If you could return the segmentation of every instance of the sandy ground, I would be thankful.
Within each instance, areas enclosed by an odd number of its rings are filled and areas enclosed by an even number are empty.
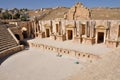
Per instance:
[[[1,65],[0,68],[0,80],[63,80],[74,74],[76,74],[76,73],[84,68],[85,68],[86,65],[89,65],[85,63],[80,61],[80,64],[75,64],[76,60],[77,61],[79,60],[69,57],[65,56],[59,57],[56,56],[56,54],[54,54],[51,52],[41,50],[32,48],[28,49],[30,50],[25,50],[21,52],[19,52],[5,60]]]
[[[108,48],[107,47],[107,46],[103,44],[99,44],[91,45],[82,44],[74,43],[72,40],[64,41],[65,42],[61,41],[53,40],[49,38],[45,38],[41,39],[39,38],[35,38],[37,39],[28,40],[28,42],[33,43],[39,44],[43,44],[51,46],[54,46],[60,48],[69,49],[78,51],[82,52],[89,53],[101,56],[102,55],[112,51],[114,49]]]

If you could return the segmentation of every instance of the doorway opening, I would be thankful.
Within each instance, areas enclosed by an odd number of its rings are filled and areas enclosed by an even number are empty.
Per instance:
[[[50,37],[49,29],[46,29],[46,37]]]
[[[72,40],[73,38],[73,31],[72,30],[68,30],[68,40]]]
[[[104,32],[98,32],[98,38],[97,43],[103,43],[104,41]]]
[[[24,31],[22,32],[24,39],[28,37],[27,35],[27,31]]]
[[[17,34],[15,34],[15,37],[19,40],[20,40],[20,36]]]
[[[85,24],[82,24],[82,35],[85,35]]]
[[[59,32],[59,26],[60,25],[56,24],[56,33]]]

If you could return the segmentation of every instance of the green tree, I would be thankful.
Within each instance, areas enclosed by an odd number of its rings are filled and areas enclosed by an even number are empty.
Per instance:
[[[3,14],[2,12],[2,19],[12,19],[12,15],[9,13],[8,12],[4,12]]]
[[[20,13],[16,13],[13,17],[13,19],[19,19],[20,17]]]

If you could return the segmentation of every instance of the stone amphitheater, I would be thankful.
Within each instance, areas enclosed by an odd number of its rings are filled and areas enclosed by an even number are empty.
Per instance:
[[[31,11],[29,11],[29,15],[32,16],[36,16],[35,18],[30,21],[23,22],[21,21],[8,21],[8,24],[3,24],[1,20],[0,27],[0,80],[56,80],[119,80],[120,78],[120,66],[119,61],[120,51],[119,46],[120,48],[120,13],[119,15],[120,10],[119,8],[115,9],[116,8],[99,8],[89,9],[85,7],[82,3],[78,3],[73,6],[74,7],[68,8],[62,7],[51,9],[42,10],[42,11],[35,13]]]

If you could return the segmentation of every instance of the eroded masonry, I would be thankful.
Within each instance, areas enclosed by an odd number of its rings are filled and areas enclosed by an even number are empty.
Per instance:
[[[40,20],[36,18],[29,22],[10,22],[10,24],[15,24],[21,27],[21,32],[22,30],[23,36],[24,38],[29,37],[35,37],[44,38],[49,37],[54,40],[64,41],[67,40],[72,40],[77,43],[82,44],[89,44],[91,45],[96,44],[103,43],[109,47],[116,47],[120,46],[120,39],[119,41],[120,33],[120,21],[119,19],[115,20],[97,20],[92,18],[92,15],[91,10],[85,7],[80,3],[77,3],[76,5],[71,8],[70,8],[68,12],[64,14],[64,18],[58,18],[54,20]],[[13,33],[14,31],[16,35],[17,34],[16,30],[13,29]],[[100,16],[99,14],[98,16]],[[22,40],[22,37],[21,38]]]
[[[9,21],[8,20],[9,24],[7,24],[5,30],[7,29],[11,32],[8,33],[11,34],[17,43],[17,45],[22,44],[24,44],[25,46],[24,39],[28,39],[28,38],[32,40],[32,42],[28,42],[27,46],[28,45],[31,47],[39,47],[37,48],[48,50],[57,52],[59,54],[64,54],[71,55],[78,58],[82,57],[80,56],[88,58],[91,60],[94,56],[95,60],[99,56],[95,54],[99,52],[87,52],[84,48],[84,51],[81,49],[70,48],[71,44],[68,43],[67,45],[69,44],[69,48],[68,46],[65,47],[64,42],[67,41],[71,42],[72,43],[92,45],[97,44],[101,44],[101,43],[106,46],[109,47],[115,48],[120,46],[120,19],[119,21],[120,17],[119,15],[118,18],[114,19],[114,18],[109,16],[109,13],[107,17],[111,18],[109,19],[104,19],[100,16],[103,16],[104,15],[106,18],[105,14],[98,15],[99,16],[102,18],[102,19],[96,19],[92,16],[96,16],[96,14],[93,14],[92,10],[89,9],[85,7],[80,3],[77,3],[76,5],[69,9],[68,10],[68,11],[64,13],[63,17],[59,18],[51,19],[51,18],[47,20],[43,20],[37,17],[35,17],[29,21]],[[6,46],[1,46],[1,51],[3,51],[3,53],[8,54],[8,49],[7,51],[6,48]],[[11,49],[11,53],[19,51],[23,49],[25,47],[23,46],[19,48],[21,49]],[[53,42],[53,44],[46,44],[46,43],[47,42],[51,42],[49,41],[52,40],[57,42]],[[79,47],[83,47],[80,45],[73,45],[74,46],[78,48]],[[58,45],[56,44],[60,42],[62,42],[60,46],[56,46]],[[95,50],[93,48],[88,50],[92,50],[96,51],[96,47]],[[1,39],[1,43],[4,43],[2,39],[2,36]],[[1,24],[1,32],[3,26]],[[4,48],[6,51],[6,52],[4,52]],[[47,41],[45,42],[45,40],[43,40],[46,39]],[[42,41],[41,39],[43,38],[44,38]],[[47,14],[46,17],[48,17]],[[6,40],[8,40],[7,37]],[[34,41],[35,39],[36,41],[36,42]],[[10,47],[12,45],[11,43]],[[62,44],[63,47],[61,47]],[[49,14],[50,16],[50,11]],[[98,8],[97,10],[99,10]],[[5,32],[4,30],[3,32]],[[2,32],[1,34],[3,34]],[[38,39],[40,40],[37,40]],[[43,41],[43,44],[42,42]]]
[[[52,39],[62,41],[68,40],[72,40],[77,43],[82,44],[89,44],[91,45],[96,44],[103,43],[109,47],[116,47],[120,46],[120,39],[119,41],[120,33],[120,20],[91,20],[90,11],[89,9],[85,8],[82,4],[78,3],[73,7],[64,15],[64,19],[48,20],[41,21],[41,20],[37,22],[33,22],[34,27],[33,28],[35,35],[35,37],[43,38],[50,37]]]

